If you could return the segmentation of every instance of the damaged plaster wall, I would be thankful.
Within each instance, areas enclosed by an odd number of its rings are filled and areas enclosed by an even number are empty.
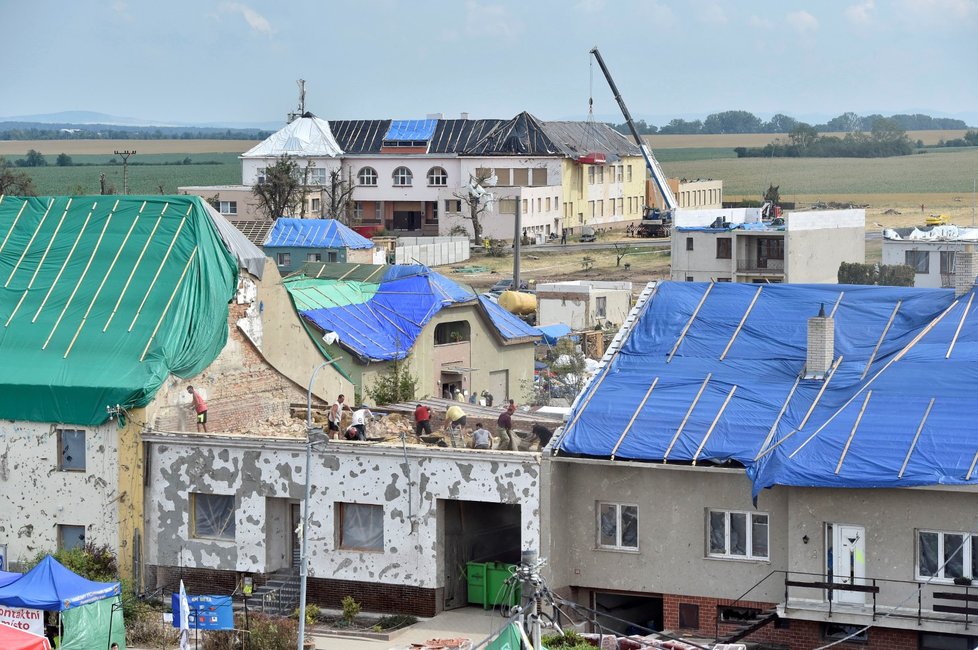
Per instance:
[[[120,509],[116,504],[123,498],[119,486],[119,461],[120,431],[114,421],[97,427],[78,427],[68,424],[61,428],[86,431],[85,470],[59,471],[58,426],[54,424],[17,421],[0,421],[0,521],[0,542],[8,545],[8,559],[13,563],[27,561],[41,552],[54,552],[58,547],[58,525],[85,526],[85,541],[108,545],[116,551],[120,546]]]
[[[508,452],[490,453],[434,448],[408,448],[406,464],[402,448],[352,443],[333,443],[313,455],[309,541],[310,577],[409,585],[427,588],[437,588],[439,548],[438,499],[448,499],[520,505],[522,549],[539,549],[540,462],[537,454]],[[151,564],[261,573],[278,567],[286,545],[269,543],[267,528],[281,529],[282,498],[300,504],[303,495],[305,454],[303,443],[269,439],[239,439],[216,437],[149,436],[152,460],[147,498],[148,529],[160,533],[147,539],[147,562]],[[338,548],[337,516],[340,503],[372,504],[384,507],[384,552],[368,552]],[[192,538],[190,493],[235,495],[235,541]]]

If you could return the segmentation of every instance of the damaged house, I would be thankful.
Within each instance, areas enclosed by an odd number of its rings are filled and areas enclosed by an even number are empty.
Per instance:
[[[644,626],[724,641],[765,641],[805,650],[844,639],[843,648],[906,649],[971,648],[977,643],[973,626],[978,600],[972,581],[978,577],[978,520],[976,516],[978,437],[975,432],[978,346],[978,307],[972,282],[978,270],[973,252],[958,252],[959,290],[833,285],[764,285],[664,282],[647,290],[574,408],[544,467],[544,554],[549,554],[553,585],[581,603]]]

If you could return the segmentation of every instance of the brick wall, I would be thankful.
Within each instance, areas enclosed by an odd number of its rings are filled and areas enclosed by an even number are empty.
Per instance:
[[[424,617],[431,617],[442,611],[443,594],[441,589],[431,589],[402,585],[314,578],[309,578],[307,584],[307,602],[331,609],[342,609],[342,599],[346,596],[351,596],[360,604],[364,611],[375,613],[407,614]],[[229,571],[149,565],[145,569],[145,581],[147,592],[164,586],[167,591],[164,596],[168,596],[170,590],[178,590],[179,580],[183,580],[188,594],[232,594],[237,584],[240,574]],[[259,574],[253,574],[255,587],[265,583],[266,577]]]
[[[715,623],[718,605],[733,604],[730,600],[693,596],[666,594],[663,598],[664,628],[686,634],[713,638],[716,633]],[[759,629],[740,642],[768,643],[786,646],[790,650],[810,650],[829,643],[822,635],[822,624],[818,622],[798,620],[782,620]],[[914,631],[876,627],[868,629],[868,642],[844,643],[832,647],[840,650],[916,650],[918,646],[918,634]],[[680,628],[680,605],[697,605],[699,609],[699,626],[695,628]],[[739,601],[737,607],[749,607],[765,610],[774,605],[770,603]],[[721,636],[734,630],[736,623],[721,623],[719,628]]]
[[[188,407],[186,388],[188,384],[195,386],[205,397],[208,404],[208,430],[215,432],[249,432],[260,433],[270,428],[288,423],[295,426],[299,432],[304,430],[302,423],[291,421],[290,403],[305,403],[306,391],[273,368],[236,325],[250,305],[240,305],[233,302],[229,305],[229,334],[227,343],[215,361],[200,374],[188,381],[177,380],[164,386],[156,398],[161,405],[154,421],[154,428],[163,431],[196,431],[193,415]]]

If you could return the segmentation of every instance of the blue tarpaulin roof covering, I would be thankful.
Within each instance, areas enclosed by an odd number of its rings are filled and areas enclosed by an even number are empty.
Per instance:
[[[299,315],[324,332],[337,334],[340,343],[364,361],[384,361],[404,358],[409,353],[422,329],[441,309],[457,303],[477,303],[475,293],[422,265],[371,266],[359,264],[357,280],[296,275],[284,280]],[[483,309],[505,342],[524,336],[537,337],[537,332],[511,315],[507,318],[483,305]]]
[[[502,337],[507,340],[525,337],[531,337],[535,339],[541,336],[540,330],[528,324],[502,307],[496,302],[486,295],[479,295],[479,300],[490,320]]]
[[[60,611],[84,605],[120,594],[120,582],[106,583],[90,581],[69,570],[48,554],[40,563],[18,580],[0,588],[0,605],[8,607],[23,607],[51,611]]]
[[[392,120],[389,128],[383,139],[386,141],[426,141],[431,139],[439,120],[429,119],[431,120]]]
[[[551,346],[556,345],[558,339],[570,334],[572,330],[571,327],[565,324],[550,324],[552,325],[540,326],[536,328],[542,336],[544,342]]]
[[[978,302],[969,294],[956,300],[951,290],[839,285],[771,285],[680,283],[664,282],[642,307],[637,321],[620,349],[577,400],[558,453],[659,462],[740,464],[754,483],[754,492],[777,485],[841,487],[886,487],[978,483],[978,399]],[[808,321],[823,307],[834,320],[836,368],[824,379],[805,379]]]
[[[284,217],[276,220],[274,227],[269,233],[263,245],[269,247],[330,248],[369,249],[374,247],[374,243],[338,221],[334,219],[301,219]]]
[[[12,583],[21,578],[23,574],[14,572],[0,571],[0,587],[2,587]]]

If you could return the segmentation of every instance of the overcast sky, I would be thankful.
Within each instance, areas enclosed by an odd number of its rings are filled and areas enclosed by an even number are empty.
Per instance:
[[[280,122],[297,103],[296,78],[307,79],[307,109],[325,118],[418,118],[437,111],[453,117],[466,110],[473,117],[509,117],[525,109],[546,120],[586,116],[590,73],[588,49],[599,46],[632,113],[660,124],[672,117],[697,118],[716,111],[742,109],[766,118],[779,111],[803,119],[825,119],[849,110],[861,113],[925,112],[978,122],[978,0],[451,0],[355,0],[347,2],[278,1],[154,0],[0,0],[4,29],[4,72],[0,79],[0,116],[87,110],[160,122]],[[596,64],[593,70],[594,113],[613,119],[620,114]]]

